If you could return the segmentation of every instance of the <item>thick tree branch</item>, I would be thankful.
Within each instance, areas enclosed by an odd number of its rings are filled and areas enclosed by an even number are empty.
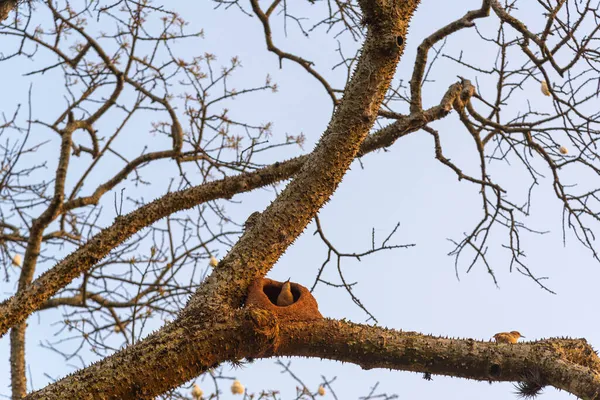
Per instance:
[[[147,399],[154,386],[160,386],[162,380],[179,379],[181,375],[205,371],[216,364],[248,358],[279,356],[291,356],[316,357],[356,364],[365,369],[381,368],[444,375],[491,382],[511,381],[515,383],[534,378],[539,386],[550,385],[569,392],[583,399],[597,399],[600,392],[600,359],[584,339],[549,339],[511,345],[467,339],[452,339],[328,319],[306,322],[281,321],[267,311],[256,309],[244,309],[219,316],[216,321],[203,325],[193,318],[180,320],[166,327],[135,346],[136,351],[123,351],[57,382],[38,392],[30,394],[26,399],[62,399],[68,392],[69,398],[88,399],[103,399],[106,380],[116,383],[116,390],[110,394],[122,398]],[[122,379],[116,369],[104,368],[115,363],[128,362],[132,369],[143,369],[147,375],[143,386],[138,382]],[[162,354],[179,367],[154,370],[146,367],[148,362],[153,362],[155,353]],[[153,376],[151,371],[157,371],[158,376]]]
[[[231,319],[231,309],[241,304],[251,281],[256,277],[264,276],[286,249],[299,235],[333,193],[355,157],[374,122],[385,94],[394,75],[402,50],[407,28],[418,1],[392,2],[365,1],[360,4],[369,22],[369,29],[355,73],[348,85],[343,98],[320,142],[293,180],[238,242],[194,295],[176,322],[155,335],[85,370],[80,374],[62,380],[60,384],[69,389],[69,397],[83,399],[95,397],[109,389],[110,396],[127,399],[151,398],[190,379],[203,371],[212,363],[223,362],[214,357],[216,342],[201,351],[190,349],[194,344],[207,346],[208,338],[217,339],[225,349],[237,348],[216,335],[213,326],[218,321],[226,322]],[[54,384],[45,391],[65,396],[65,391],[55,390],[60,385]],[[205,340],[192,340],[195,331],[206,336]],[[23,301],[13,301],[12,307],[18,308]],[[81,380],[81,376],[86,374],[88,379]]]
[[[211,200],[226,198],[293,177],[309,159],[310,154],[266,167],[254,172],[246,173],[205,184],[178,192],[170,193],[124,216],[118,218],[113,225],[100,232],[89,241],[41,276],[23,292],[8,299],[0,305],[0,336],[5,334],[8,329],[41,307],[50,297],[104,257],[114,248],[142,229],[175,212],[190,208]],[[449,88],[439,105],[413,115],[404,117],[371,135],[363,141],[357,156],[362,156],[370,152],[390,146],[399,138],[422,128],[432,121],[443,118],[451,111],[453,102],[462,92],[462,84],[456,83]]]
[[[471,339],[451,339],[400,331],[333,320],[324,320],[311,323],[281,324],[278,355],[324,358],[357,364],[366,369],[381,368],[430,373],[486,381],[506,381],[519,382],[535,375],[541,385],[550,385],[569,392],[583,399],[600,399],[600,360],[591,346],[583,339],[551,339],[513,345],[478,341]]]
[[[166,326],[137,344],[58,381],[37,392],[29,394],[26,399],[60,400],[66,398],[84,400],[117,399],[153,399],[171,387],[176,386],[205,371],[227,360],[238,360],[252,354],[264,354],[265,349],[269,349],[273,338],[275,325],[264,318],[258,313],[233,312],[219,316],[208,324],[202,324],[195,318],[179,320]],[[158,367],[157,360],[162,359],[162,366]],[[262,332],[255,327],[262,326]]]
[[[535,185],[538,181],[533,154],[537,152],[553,171],[554,189],[565,203],[570,225],[574,217],[581,228],[578,238],[588,246],[593,232],[580,222],[580,217],[595,216],[591,203],[598,201],[597,191],[569,194],[559,179],[559,169],[581,164],[596,173],[597,114],[584,115],[585,103],[597,95],[597,87],[586,93],[597,67],[593,42],[600,27],[592,26],[590,36],[576,32],[588,14],[598,21],[598,12],[589,7],[570,9],[565,1],[541,5],[548,13],[543,33],[537,33],[512,15],[515,6],[494,0],[478,0],[481,6],[430,35],[419,45],[410,83],[410,99],[403,95],[404,80],[394,90],[388,87],[406,40],[406,26],[419,1],[358,0],[362,13],[355,4],[348,6],[368,29],[367,40],[356,57],[346,58],[339,47],[342,64],[356,72],[343,92],[324,84],[337,109],[314,152],[246,174],[255,167],[250,154],[275,146],[260,147],[270,125],[255,126],[230,120],[226,112],[212,115],[206,110],[216,102],[240,94],[225,81],[230,69],[213,78],[212,54],[195,57],[192,63],[175,56],[168,40],[183,36],[184,21],[176,13],[164,10],[164,28],[157,35],[144,28],[145,10],[163,11],[141,3],[123,10],[127,18],[117,17],[117,35],[100,35],[97,43],[86,33],[84,13],[48,3],[55,16],[51,30],[19,24],[6,25],[6,34],[24,39],[15,55],[31,57],[23,43],[41,44],[58,56],[58,64],[32,72],[39,75],[60,65],[68,82],[69,105],[53,125],[35,121],[58,132],[64,140],[52,197],[47,196],[52,183],[33,184],[24,192],[8,187],[15,163],[10,152],[2,166],[3,179],[21,222],[7,225],[1,250],[5,260],[20,265],[23,246],[28,245],[16,295],[0,304],[0,338],[11,328],[12,398],[21,398],[26,390],[24,353],[26,318],[35,311],[57,306],[82,307],[93,317],[106,311],[110,323],[81,328],[82,337],[96,349],[94,334],[107,349],[103,334],[113,326],[128,341],[142,333],[137,324],[159,311],[178,315],[176,320],[138,343],[28,396],[37,399],[153,398],[226,361],[239,362],[243,357],[266,358],[274,355],[319,357],[354,363],[366,369],[385,368],[452,376],[475,380],[527,382],[542,387],[549,384],[585,399],[600,399],[600,360],[584,339],[552,339],[512,345],[435,337],[325,319],[309,323],[282,321],[265,310],[242,308],[250,281],[265,275],[333,194],[354,158],[391,145],[397,138],[423,128],[434,136],[436,157],[460,178],[480,185],[485,216],[466,239],[457,244],[456,255],[469,246],[476,250],[473,263],[483,256],[483,248],[493,223],[508,228],[513,262],[535,279],[520,261],[519,228],[524,228],[512,213],[528,213],[531,194],[522,208],[500,195],[504,192],[486,174],[486,158],[510,161],[514,154],[528,169]],[[244,173],[165,196],[121,217],[32,283],[41,243],[53,237],[80,242],[87,228],[97,230],[97,222],[82,219],[73,209],[97,204],[103,196],[148,162],[168,157],[180,162],[199,160],[198,167],[205,182],[223,167]],[[176,212],[288,179],[294,179],[269,207],[245,225],[245,233],[219,264],[213,256],[214,245],[185,246],[191,236],[183,232],[180,247],[174,239],[178,233],[168,220],[166,232],[155,226],[152,233],[122,245],[139,231]],[[496,39],[477,32],[482,40],[500,48],[494,67],[488,70],[468,63],[466,58],[445,56],[472,71],[498,76],[496,101],[489,102],[465,78],[451,86],[438,106],[423,111],[421,87],[428,80],[427,55],[440,42],[490,13],[490,7],[500,20]],[[163,109],[170,114],[173,150],[146,153],[130,162],[110,145],[135,111]],[[445,157],[439,135],[428,123],[446,116],[453,108],[475,141],[481,165],[479,178],[473,178]],[[522,92],[527,81],[543,82],[542,90],[557,110],[551,116],[530,107],[513,118],[505,116],[512,106],[513,93]],[[268,50],[297,63],[323,83],[309,62],[276,48],[271,36],[272,13],[282,5],[284,22],[290,17],[286,3],[275,0],[262,10],[258,0],[249,0],[263,27]],[[120,171],[84,195],[80,189],[107,150],[126,161]],[[69,156],[88,152],[95,158],[69,196],[63,194]],[[93,124],[110,109],[128,114],[101,151]],[[181,269],[210,255],[211,275],[201,282],[174,283]],[[237,162],[206,155],[241,149],[236,135],[228,129],[237,126],[259,132]],[[181,93],[191,131],[184,133],[169,99]],[[167,50],[167,60],[137,54],[141,40]],[[92,141],[91,149],[71,141],[70,134],[79,128],[88,132]],[[380,109],[396,100],[409,102],[410,116]],[[139,93],[133,107],[116,102],[127,86]],[[85,43],[74,42],[75,58],[61,51],[73,41],[63,39],[75,32],[81,33]],[[20,4],[22,0],[0,0],[0,21]],[[377,115],[397,122],[368,136]],[[36,220],[26,211],[39,199],[47,209]],[[508,54],[511,48],[520,46],[526,57],[520,67]],[[547,62],[560,74],[572,72],[565,81],[551,79],[544,67]],[[575,54],[562,68],[554,57],[561,48]],[[130,271],[125,277],[108,272],[110,264],[127,264]],[[473,95],[493,111],[479,114],[469,102]],[[211,99],[201,80],[213,88],[222,82],[224,94]],[[133,245],[152,240],[150,257]],[[168,124],[157,122],[152,131],[168,134]],[[171,83],[182,74],[188,77],[179,86],[171,93]],[[115,39],[119,49],[99,46],[105,39]],[[61,218],[57,232],[44,233],[55,219]],[[212,209],[223,222],[226,218],[211,202],[202,209]],[[75,110],[82,110],[89,118],[73,122]],[[503,34],[508,25],[517,31],[517,39]],[[83,274],[81,288],[72,288],[73,280]],[[81,330],[69,316],[65,328]],[[581,71],[574,67],[579,59],[589,64]],[[497,147],[489,153],[483,152],[488,141]],[[209,225],[192,224],[200,231],[205,227],[216,238]],[[181,167],[181,182],[190,183]],[[486,189],[492,189],[495,198],[487,198]],[[180,302],[183,297],[190,299],[185,309]],[[167,307],[161,305],[171,299],[177,299]],[[76,100],[78,88],[86,91]],[[126,68],[117,68],[126,57]],[[182,145],[193,149],[182,154]],[[147,261],[145,271],[137,266]],[[95,90],[106,88],[106,96]],[[345,94],[339,102],[335,93]]]

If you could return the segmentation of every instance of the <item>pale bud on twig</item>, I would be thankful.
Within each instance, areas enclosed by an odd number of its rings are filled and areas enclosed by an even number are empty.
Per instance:
[[[564,146],[560,146],[560,149],[559,150],[561,154],[566,155],[568,154],[568,149]]]
[[[541,83],[541,89],[542,93],[546,96],[550,96],[551,94],[547,83],[544,79]]]
[[[215,267],[218,265],[218,261],[215,257],[211,255],[209,262],[209,265],[214,268]]]
[[[317,395],[324,396],[326,393],[325,388],[321,385],[320,385],[317,392],[319,394]]]
[[[199,399],[203,396],[203,392],[199,386],[195,383],[194,382],[191,393],[194,399]]]
[[[233,385],[232,383],[231,390],[232,394],[243,394],[245,390],[243,385],[237,380],[234,380]]]
[[[15,254],[13,257],[12,264],[19,267],[22,265],[22,258],[20,254]]]

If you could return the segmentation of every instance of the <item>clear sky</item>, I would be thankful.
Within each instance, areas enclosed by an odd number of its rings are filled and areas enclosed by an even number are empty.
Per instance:
[[[359,252],[370,248],[372,227],[380,241],[400,222],[394,244],[416,243],[416,247],[379,253],[359,261],[345,259],[342,266],[347,280],[360,282],[354,289],[365,306],[376,316],[381,326],[443,336],[489,340],[498,331],[518,330],[530,340],[558,336],[583,337],[596,347],[600,346],[600,325],[595,313],[600,267],[588,251],[568,234],[566,249],[561,242],[561,205],[555,198],[549,180],[544,178],[534,194],[532,214],[526,219],[528,226],[550,234],[523,236],[528,264],[537,275],[550,277],[546,283],[557,295],[541,290],[533,281],[509,269],[509,254],[500,247],[507,242],[504,230],[494,235],[488,254],[499,283],[497,288],[481,264],[466,274],[464,261],[456,278],[453,258],[446,255],[454,248],[447,238],[460,239],[482,215],[478,187],[457,180],[454,174],[434,158],[432,137],[423,131],[401,139],[387,152],[382,151],[362,157],[363,168],[355,161],[332,200],[319,213],[328,238],[342,251]],[[236,10],[213,9],[214,2],[173,2],[191,26],[204,29],[205,37],[184,50],[189,54],[215,53],[224,64],[233,56],[239,56],[244,68],[234,76],[242,86],[246,82],[262,82],[268,72],[279,85],[279,92],[236,101],[231,111],[256,122],[273,121],[274,136],[304,133],[307,139],[304,149],[288,148],[279,151],[280,159],[310,151],[326,127],[332,110],[330,99],[316,80],[288,61],[279,69],[277,57],[266,50],[259,21]],[[323,377],[337,378],[333,385],[339,399],[358,399],[379,381],[379,392],[397,393],[400,399],[448,398],[465,400],[514,398],[512,384],[490,384],[434,376],[432,381],[425,381],[420,374],[382,370],[363,371],[354,365],[319,360],[291,359],[293,371],[315,390]],[[423,0],[412,22],[396,79],[409,79],[416,48],[423,37],[481,4],[478,0],[451,2]],[[317,270],[327,255],[311,224],[268,275],[279,280],[291,279],[306,286],[311,286]],[[336,40],[318,31],[306,39],[290,25],[287,39],[277,26],[275,40],[280,47],[316,62],[316,69],[340,84],[346,76],[330,69],[339,61]],[[53,313],[29,318],[27,357],[35,390],[47,384],[46,371],[56,378],[72,371],[59,356],[38,345],[55,331],[48,328]],[[275,388],[283,393],[283,398],[293,398],[295,383],[270,359],[237,370],[225,365],[223,374],[237,377],[251,392]],[[440,131],[447,156],[476,175],[477,159],[472,140],[453,114],[432,126]],[[440,60],[430,75],[434,81],[424,86],[424,105],[435,105],[459,74],[488,88],[493,84],[483,76],[470,75],[447,60]],[[318,286],[314,293],[324,316],[362,322],[367,318],[344,291]],[[445,51],[456,56],[462,48],[468,60],[491,66],[496,55],[470,32],[450,37]],[[275,196],[271,190],[259,190],[253,193],[238,195],[224,205],[234,220],[243,221],[250,212],[263,210]],[[493,176],[513,190],[514,198],[522,201],[529,183],[522,167],[490,166]],[[0,394],[9,395],[8,336],[0,340]],[[551,112],[551,101],[534,85],[522,89],[523,104],[508,105],[517,111],[527,100],[540,104],[546,101]],[[0,76],[21,77],[24,64],[0,62]],[[50,94],[40,88],[52,86],[35,77],[34,98],[38,108]],[[29,88],[29,77],[7,81],[9,91],[22,95]],[[569,395],[546,387],[542,400],[567,399]],[[536,9],[527,9],[531,2],[522,2],[520,13],[534,20]],[[144,132],[131,133],[131,143],[149,136]],[[324,276],[336,281],[336,270],[330,265]],[[7,111],[12,103],[6,98],[0,100],[0,108]],[[352,54],[353,43],[342,38],[342,45]],[[207,380],[199,383],[209,393],[212,384]],[[146,195],[150,199],[165,192],[157,190]],[[224,399],[234,398],[225,387]],[[2,284],[3,295],[13,289]],[[401,104],[396,111],[405,112],[407,107]],[[310,8],[301,6],[302,12],[311,13]],[[220,248],[220,257],[228,249]]]

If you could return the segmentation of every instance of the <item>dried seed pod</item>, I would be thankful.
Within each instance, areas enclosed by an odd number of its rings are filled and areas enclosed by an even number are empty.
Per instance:
[[[326,392],[325,388],[321,385],[320,385],[317,391],[318,395],[323,396],[327,393]]]
[[[232,394],[243,394],[245,390],[243,385],[237,380],[234,380],[233,385],[232,383],[231,390]]]
[[[191,393],[193,398],[197,400],[201,398],[203,396],[203,392],[199,386],[195,383],[194,382]]]
[[[568,149],[564,146],[560,146],[560,149],[559,150],[561,154],[566,155],[568,154]]]

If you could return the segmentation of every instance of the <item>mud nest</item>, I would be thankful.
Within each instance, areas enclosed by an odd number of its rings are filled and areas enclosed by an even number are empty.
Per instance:
[[[279,319],[287,320],[302,321],[322,319],[323,317],[318,310],[318,303],[307,288],[299,284],[291,282],[291,290],[294,300],[292,304],[288,306],[277,306],[277,298],[281,291],[283,283],[266,278],[259,278],[252,282],[248,292],[248,296],[246,302],[246,307],[255,307],[268,310],[277,315]]]

